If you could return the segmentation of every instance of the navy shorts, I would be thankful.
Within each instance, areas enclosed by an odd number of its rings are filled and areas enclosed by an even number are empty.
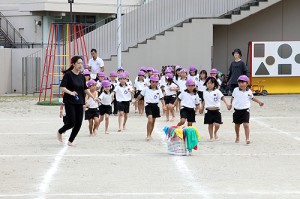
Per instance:
[[[147,117],[150,115],[152,115],[153,118],[159,118],[160,116],[160,110],[158,106],[158,104],[147,104],[145,107],[145,112]]]
[[[85,112],[85,120],[89,120],[94,118],[95,117],[99,117],[99,109],[97,108],[88,108]]]
[[[103,104],[99,106],[100,115],[103,115],[108,114],[108,115],[112,114],[112,106],[110,105],[103,105]]]
[[[250,115],[250,110],[248,109],[244,109],[240,110],[234,109],[233,118],[233,123],[237,124],[248,123],[249,123]]]
[[[183,118],[187,119],[187,122],[194,122],[192,123],[196,122],[195,119],[195,112],[194,108],[191,108],[185,107],[181,109],[180,112],[180,117]]]
[[[204,122],[204,124],[211,124],[216,123],[221,124],[223,123],[222,120],[221,114],[219,110],[207,110],[207,113],[205,113]]]
[[[174,103],[176,99],[176,95],[172,96],[174,95],[170,96],[165,96],[164,99],[166,105],[169,104],[174,104]]]
[[[130,103],[130,101],[120,101],[122,102],[117,102],[118,111],[121,111],[125,113],[129,113]]]

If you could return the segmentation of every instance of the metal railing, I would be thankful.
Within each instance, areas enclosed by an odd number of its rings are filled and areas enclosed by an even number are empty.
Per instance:
[[[1,33],[5,40],[5,44],[9,45],[9,47],[15,47],[24,48],[22,47],[29,48],[30,46],[29,44],[22,36],[14,27],[4,15],[0,12],[0,35]]]
[[[144,4],[122,16],[122,51],[126,51],[130,47],[132,47],[149,39],[189,19],[198,18],[217,18],[229,12],[230,11],[240,7],[245,4],[254,1],[252,0],[153,0],[146,4]],[[87,44],[87,49],[97,48],[100,56],[105,59],[110,59],[112,55],[117,55],[117,44],[116,40],[117,34],[117,25],[116,20],[114,20],[90,32],[85,35],[85,40]]]

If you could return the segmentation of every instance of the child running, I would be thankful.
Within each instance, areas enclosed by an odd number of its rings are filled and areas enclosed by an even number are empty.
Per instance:
[[[264,105],[264,103],[258,99],[254,97],[252,92],[248,87],[249,78],[245,75],[241,75],[238,79],[238,87],[233,90],[231,101],[232,105],[234,108],[233,119],[233,123],[235,123],[236,140],[234,141],[239,144],[239,136],[240,126],[242,123],[245,131],[246,140],[246,144],[250,144],[250,129],[249,125],[251,100],[252,100],[262,106]]]
[[[103,80],[102,83],[103,92],[100,94],[99,99],[101,100],[101,104],[99,107],[100,115],[99,126],[104,119],[105,116],[105,134],[109,134],[108,133],[109,117],[112,112],[112,106],[111,106],[113,99],[113,95],[111,87],[111,83],[107,80]]]
[[[165,96],[164,98],[166,106],[166,120],[168,123],[169,119],[169,113],[171,113],[172,117],[173,118],[169,121],[173,122],[175,119],[174,103],[176,99],[177,92],[179,89],[178,85],[173,81],[173,74],[169,73],[167,75],[166,73],[166,78],[167,82],[165,86]]]
[[[99,113],[98,102],[94,101],[94,99],[90,97],[87,94],[85,102],[86,100],[85,108],[87,108],[87,110],[85,112],[85,120],[88,120],[89,124],[89,128],[90,136],[95,136],[97,135],[97,131],[99,124]],[[87,83],[88,88],[89,88],[92,95],[96,98],[98,97],[98,92],[96,89],[96,82],[93,80],[89,80]]]
[[[138,73],[138,77],[137,81],[135,81],[134,87],[135,91],[134,98],[137,99],[137,98],[143,89],[147,87],[147,83],[145,79],[145,73],[143,71],[139,71]],[[134,102],[135,108],[135,110],[138,110],[138,112],[141,116],[144,112],[144,99],[143,97],[139,100]]]
[[[195,82],[199,81],[199,77],[198,70],[196,67],[197,66],[191,66],[189,70],[188,80],[189,79],[193,79]]]
[[[147,126],[147,135],[146,140],[149,141],[152,139],[152,134],[154,127],[156,119],[160,117],[160,109],[158,106],[159,101],[161,101],[164,110],[165,108],[165,104],[163,99],[163,95],[161,89],[157,86],[159,81],[159,78],[151,75],[150,80],[150,86],[145,88],[138,97],[137,100],[139,100],[143,97],[144,97],[146,104],[145,109],[146,115],[148,119]]]
[[[130,102],[132,98],[133,88],[126,83],[127,82],[126,75],[125,73],[122,73],[118,76],[120,84],[116,86],[115,90],[114,90],[116,97],[117,101],[117,105],[119,113],[118,119],[119,127],[118,132],[122,132],[121,131],[126,129],[126,124],[130,107]]]
[[[213,141],[213,137],[216,140],[218,140],[218,131],[220,127],[220,124],[222,124],[222,119],[220,111],[220,107],[221,105],[220,101],[222,100],[226,105],[228,110],[232,109],[231,108],[231,107],[227,102],[223,94],[217,89],[218,85],[216,78],[212,77],[208,77],[205,82],[204,84],[207,88],[203,93],[203,99],[204,97],[203,106],[200,112],[203,113],[204,107],[205,107],[207,112],[205,113],[204,120],[204,124],[208,124],[208,129],[210,137],[210,141]]]
[[[110,73],[110,82],[112,86],[113,84],[113,90],[119,83],[117,79],[118,73],[114,71],[113,71],[111,72]],[[114,97],[113,102],[113,114],[116,115],[117,115],[118,111],[117,108],[117,104],[116,97]]]
[[[179,94],[179,95],[176,101],[175,102],[175,107],[179,100],[181,102],[180,117],[181,119],[177,126],[181,126],[185,124],[185,123],[187,119],[188,125],[188,126],[192,126],[193,123],[196,122],[195,119],[195,113],[199,108],[200,102],[198,94],[197,96],[197,91],[195,85],[195,81],[192,79],[188,79],[186,82],[187,89]],[[196,107],[196,111],[195,109]]]
[[[203,93],[206,89],[206,86],[204,86],[205,81],[207,77],[207,72],[206,70],[202,70],[201,72],[200,70],[200,75],[197,87],[198,87],[198,93],[199,97],[201,100],[202,102],[203,100]]]

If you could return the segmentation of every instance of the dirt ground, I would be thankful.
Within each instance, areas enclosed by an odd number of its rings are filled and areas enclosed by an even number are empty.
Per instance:
[[[203,123],[203,115],[196,115],[197,121],[195,125],[200,131],[202,138],[199,144],[199,151],[193,151],[192,157],[167,155],[166,140],[161,128],[167,125],[175,125],[179,120],[178,112],[176,122],[165,122],[165,115],[158,119],[154,134],[154,140],[146,143],[146,117],[135,114],[132,108],[128,122],[127,131],[117,133],[117,116],[110,116],[109,135],[104,135],[104,123],[100,125],[98,137],[89,137],[87,121],[84,121],[80,132],[75,141],[78,145],[72,148],[60,143],[56,140],[56,132],[62,125],[62,121],[59,117],[59,108],[55,106],[36,106],[36,99],[31,97],[0,97],[0,198],[45,199],[64,199],[68,198],[81,199],[116,198],[137,198],[158,199],[173,198],[234,199],[300,199],[300,177],[299,173],[300,163],[300,95],[271,95],[265,97],[259,96],[265,103],[265,107],[259,107],[257,103],[252,102],[250,127],[252,144],[246,145],[243,130],[241,136],[241,144],[234,143],[235,138],[234,127],[232,123],[232,111],[224,110],[226,105],[222,104],[222,115],[224,124],[220,127],[220,140],[215,142],[209,142],[207,127]],[[63,138],[68,139],[69,132]]]

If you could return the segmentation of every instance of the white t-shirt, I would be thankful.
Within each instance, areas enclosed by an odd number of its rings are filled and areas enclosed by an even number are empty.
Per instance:
[[[217,78],[217,81],[219,85],[220,87],[222,83],[221,79]]]
[[[221,106],[221,100],[224,96],[221,92],[220,90],[216,89],[215,90],[209,91],[205,90],[203,93],[203,98],[205,103],[205,107],[208,108],[220,108]]]
[[[181,108],[187,107],[188,108],[195,108],[196,106],[196,105],[200,104],[200,100],[198,94],[192,94],[192,96],[189,92],[183,91],[185,92],[181,92],[178,97],[181,101]]]
[[[189,73],[188,78],[188,79],[192,79],[195,81],[193,82],[198,82],[200,78],[199,79],[199,74],[194,75],[196,76],[191,76]]]
[[[144,88],[141,92],[141,95],[144,96],[144,101],[147,103],[159,103],[160,99],[164,98],[163,97],[163,94],[161,90],[161,89],[157,88],[159,89],[154,90],[149,87]]]
[[[206,86],[204,86],[205,81],[201,80],[200,79],[197,83],[198,89],[198,91],[202,91],[203,92],[207,89]]]
[[[165,86],[164,87],[164,91],[166,87],[166,85],[167,83],[165,78],[161,78],[163,79],[160,79],[159,83],[159,87]],[[163,77],[164,77],[164,76],[163,75]]]
[[[111,105],[112,101],[112,93],[108,94],[107,94],[104,90],[99,97],[100,101],[101,99],[101,104],[106,105]]]
[[[166,85],[164,90],[165,90],[166,97],[167,96],[169,96],[176,95],[176,91],[170,91],[170,88],[178,88],[178,86],[174,83],[173,83],[169,85]]]
[[[104,67],[104,62],[101,58],[97,57],[95,61],[92,57],[89,61],[88,65],[91,66],[91,73],[95,75],[97,75],[98,72],[100,72],[102,67]]]
[[[115,87],[114,91],[116,94],[116,100],[120,102],[123,101],[130,101],[131,99],[131,92],[129,91],[133,91],[133,88],[127,84],[124,84],[127,86],[122,86],[119,84]]]
[[[137,91],[142,91],[146,86],[147,88],[147,83],[144,79],[144,81],[136,81],[134,87],[135,87]]]
[[[187,78],[186,80],[182,80],[180,77],[177,82],[178,87],[179,85],[180,90],[178,91],[182,92],[187,89],[186,84],[186,82]]]
[[[89,97],[87,101],[87,104],[89,104],[89,107],[87,108],[98,108],[99,107],[98,102],[94,101],[94,99],[90,97]]]
[[[234,108],[239,110],[243,109],[247,109],[250,108],[251,104],[251,100],[253,99],[253,94],[251,90],[249,89],[245,91],[240,90],[238,87],[236,88],[235,88],[232,94],[233,100],[232,104]]]

